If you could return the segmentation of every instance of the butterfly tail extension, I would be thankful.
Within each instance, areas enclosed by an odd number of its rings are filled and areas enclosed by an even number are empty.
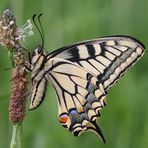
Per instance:
[[[106,143],[105,137],[104,136],[100,128],[96,122],[97,121],[90,121],[92,122],[86,121],[86,125],[84,127],[80,126],[76,128],[78,129],[76,129],[71,126],[69,129],[74,135],[75,136],[79,136],[83,133],[87,131],[92,131],[98,135],[101,140],[105,143]]]
[[[105,138],[100,128],[96,122],[97,121],[94,121],[90,124],[93,124],[93,126],[88,127],[88,130],[93,130],[100,138],[105,144],[106,142]]]

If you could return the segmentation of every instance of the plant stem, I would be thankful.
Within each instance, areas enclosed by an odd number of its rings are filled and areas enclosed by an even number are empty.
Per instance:
[[[10,148],[23,148],[23,139],[22,136],[23,138],[22,134],[23,136],[22,132],[23,134],[22,127],[22,123],[18,123],[14,125],[13,126],[13,132],[11,141]]]
[[[11,141],[10,148],[17,148],[17,134],[18,126],[17,125],[13,125],[13,132]]]
[[[22,123],[20,123],[18,129],[18,136],[17,134],[18,142],[18,148],[24,148],[23,141],[23,132]]]

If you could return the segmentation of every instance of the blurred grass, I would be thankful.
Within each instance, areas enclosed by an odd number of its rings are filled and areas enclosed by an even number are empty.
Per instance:
[[[55,95],[50,85],[44,103],[36,110],[31,112],[27,111],[24,123],[24,135],[25,147],[34,148],[46,148],[53,147],[51,148],[68,147],[73,148],[77,147],[86,148],[92,147],[97,148],[99,147],[104,148],[146,148],[148,145],[148,109],[147,105],[148,101],[147,96],[148,82],[147,78],[148,74],[148,68],[147,51],[144,56],[119,82],[119,83],[110,90],[107,99],[108,103],[107,107],[103,109],[101,119],[99,119],[99,123],[108,143],[104,145],[94,133],[86,133],[77,138],[76,138],[59,124],[57,114],[57,104]],[[34,13],[38,14],[42,12],[44,15],[42,19],[45,32],[45,46],[49,52],[57,48],[76,42],[83,40],[95,38],[107,35],[124,34],[136,37],[144,43],[147,48],[148,42],[147,38],[148,34],[148,1],[146,0],[137,1],[133,0],[110,0],[106,1],[102,0],[87,0],[83,1],[77,0],[73,1],[59,0],[40,0],[36,1],[22,0],[1,0],[0,5],[0,13],[6,8],[11,8],[16,16],[17,22],[20,27],[29,18],[31,18]],[[10,70],[5,70],[3,69],[11,67],[10,62],[5,51],[1,47],[0,52],[0,110],[0,148],[8,148],[11,137],[11,126],[8,119],[8,108],[10,92]],[[33,50],[40,42],[40,38],[35,29],[35,35],[26,41],[25,46],[33,51]]]

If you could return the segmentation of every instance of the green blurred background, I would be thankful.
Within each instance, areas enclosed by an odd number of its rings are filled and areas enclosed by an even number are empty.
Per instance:
[[[148,99],[147,95],[148,87],[148,63],[147,50],[145,55],[118,83],[109,91],[107,99],[108,103],[107,107],[102,110],[102,115],[99,123],[108,143],[103,144],[94,133],[89,132],[82,134],[79,138],[74,137],[71,133],[62,127],[58,122],[56,97],[52,88],[49,84],[48,92],[44,103],[37,109],[30,112],[27,110],[25,119],[23,123],[24,137],[25,148],[74,148],[78,147],[83,148],[132,148],[144,148],[148,147]],[[148,44],[148,1],[146,0],[97,0],[76,0],[72,1],[68,0],[12,0],[0,0],[0,12],[7,8],[11,8],[13,11],[17,20],[18,27],[19,26],[23,25],[27,19],[31,18],[34,13],[43,13],[42,21],[45,33],[45,46],[49,52],[60,47],[76,42],[108,35],[122,34],[136,37],[144,43],[147,48]],[[11,138],[12,128],[9,122],[8,111],[10,88],[11,71],[3,69],[11,67],[10,60],[8,59],[6,51],[0,46],[0,148],[8,148]],[[25,46],[33,51],[33,50],[40,42],[40,37],[36,30],[34,30],[35,35],[25,41]],[[29,98],[27,104],[27,108],[29,104]]]

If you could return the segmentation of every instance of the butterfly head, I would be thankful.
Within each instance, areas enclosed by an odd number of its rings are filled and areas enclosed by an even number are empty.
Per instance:
[[[41,55],[45,55],[45,50],[40,44],[35,50],[33,54],[36,55],[40,56]]]
[[[38,54],[41,54],[43,51],[44,50],[42,46],[40,45],[39,45],[35,52]]]
[[[31,62],[32,67],[31,68],[32,70],[37,68],[38,66],[38,68],[41,67],[42,64],[46,55],[46,52],[44,48],[40,45],[34,50],[32,57]]]

